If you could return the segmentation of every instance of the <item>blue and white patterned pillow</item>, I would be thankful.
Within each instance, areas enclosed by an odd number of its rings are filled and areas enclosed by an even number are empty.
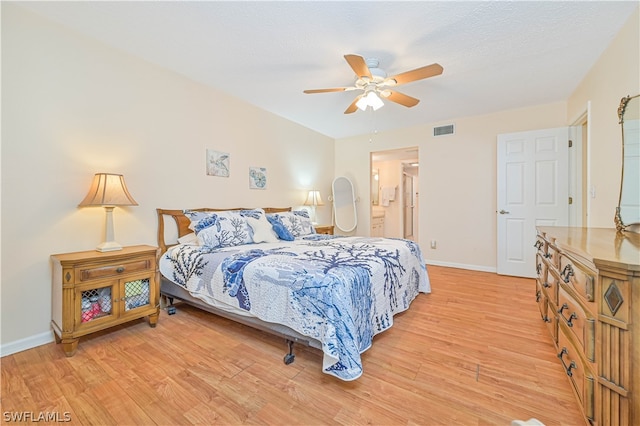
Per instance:
[[[312,224],[308,211],[303,210],[287,212],[277,213],[267,215],[277,219],[289,232],[295,238],[315,233],[315,230]]]
[[[253,230],[246,220],[246,217],[258,218],[262,215],[264,215],[264,211],[260,209],[252,210],[223,211],[213,212],[200,212],[185,210],[184,213],[191,221],[190,228],[193,229],[200,241],[201,245],[212,248],[217,248],[234,246],[253,243]]]
[[[280,240],[289,241],[293,241],[295,238],[289,231],[282,222],[278,216],[269,214],[271,215],[267,215],[268,222],[271,224],[273,230],[277,236]]]

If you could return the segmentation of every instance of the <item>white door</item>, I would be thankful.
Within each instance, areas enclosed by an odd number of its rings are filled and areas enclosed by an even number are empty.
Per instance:
[[[497,274],[535,278],[535,252],[536,226],[568,226],[568,128],[549,129],[498,135],[497,158]]]

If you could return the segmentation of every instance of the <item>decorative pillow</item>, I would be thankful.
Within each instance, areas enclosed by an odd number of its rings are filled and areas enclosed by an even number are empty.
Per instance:
[[[214,248],[227,247],[253,243],[253,230],[249,225],[246,218],[251,217],[257,218],[265,213],[260,209],[254,210],[221,211],[217,212],[198,212],[186,210],[183,212],[191,221],[190,228],[193,229],[202,245],[207,247]]]
[[[246,217],[247,222],[251,227],[253,231],[253,243],[270,242],[278,242],[279,239],[273,228],[271,224],[267,219],[264,214],[258,219],[251,217]]]
[[[274,231],[279,239],[287,241],[293,241],[295,238],[288,230],[285,226],[280,220],[279,218],[274,215],[268,215],[266,216],[272,227],[273,231]]]
[[[195,244],[199,245],[199,241],[195,233],[192,232],[183,236],[178,238],[178,243],[183,244]]]
[[[315,232],[308,211],[303,210],[296,211],[277,213],[267,215],[267,217],[271,216],[277,218],[279,222],[283,224],[284,226],[294,238],[316,233]]]

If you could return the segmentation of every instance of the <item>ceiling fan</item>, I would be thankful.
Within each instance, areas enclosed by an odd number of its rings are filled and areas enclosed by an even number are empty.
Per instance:
[[[412,107],[418,104],[420,100],[391,89],[396,86],[439,75],[443,73],[443,67],[436,63],[405,72],[388,78],[385,71],[377,67],[380,62],[376,59],[366,59],[361,56],[353,54],[349,54],[344,57],[357,76],[354,86],[333,88],[304,90],[307,94],[360,90],[364,92],[357,96],[344,113],[349,114],[355,112],[359,108],[364,111],[370,105],[375,111],[383,105],[381,97],[407,107]]]

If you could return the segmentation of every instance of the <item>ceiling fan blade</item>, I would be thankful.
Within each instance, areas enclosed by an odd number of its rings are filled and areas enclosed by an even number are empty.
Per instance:
[[[419,100],[410,96],[394,91],[387,91],[390,93],[385,98],[402,105],[406,107],[412,107],[416,105],[420,102]]]
[[[343,87],[341,88],[334,88],[320,89],[316,89],[304,90],[304,93],[309,94],[321,93],[334,92],[338,92],[350,90],[352,88]]]
[[[436,63],[426,66],[402,73],[391,77],[387,80],[395,80],[397,85],[404,84],[438,75],[442,74],[443,70],[442,66]]]
[[[347,54],[349,55],[344,55],[344,57],[357,76],[360,78],[365,77],[372,79],[371,73],[366,63],[364,58],[358,55],[352,54]]]
[[[359,94],[344,112],[344,114],[349,114],[355,112],[358,108],[356,104],[360,99],[363,96]]]

